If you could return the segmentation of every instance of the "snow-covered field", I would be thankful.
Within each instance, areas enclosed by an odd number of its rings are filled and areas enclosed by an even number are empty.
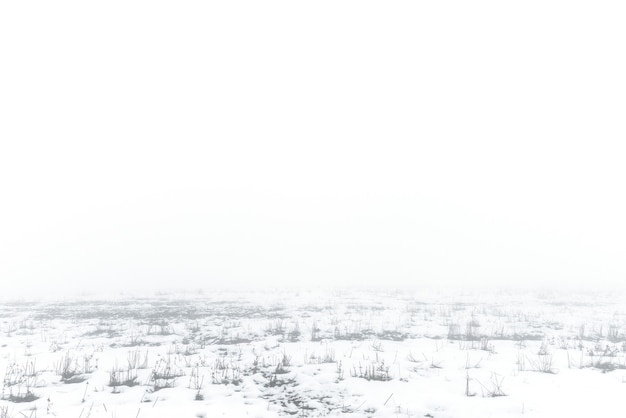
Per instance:
[[[143,417],[275,417],[279,416],[406,417],[489,417],[624,416],[623,395],[626,391],[626,305],[621,295],[590,293],[382,290],[285,291],[158,294],[150,297],[85,298],[59,301],[6,301],[0,305],[0,372],[4,372],[0,417]]]

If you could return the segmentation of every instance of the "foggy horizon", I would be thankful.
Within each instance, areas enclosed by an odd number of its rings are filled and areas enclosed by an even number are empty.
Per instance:
[[[122,14],[94,4],[77,9],[41,3],[38,14],[19,3],[2,5],[0,33],[2,57],[11,64],[0,67],[1,98],[0,151],[0,274],[6,295],[258,287],[407,286],[622,289],[626,274],[624,129],[626,60],[618,52],[626,35],[618,14],[567,2],[545,2],[539,14],[531,5],[459,4],[455,13],[437,4],[390,5],[334,3],[331,14],[312,6],[282,3],[270,5],[248,4],[245,13],[230,3],[174,8],[165,3],[127,4]]]

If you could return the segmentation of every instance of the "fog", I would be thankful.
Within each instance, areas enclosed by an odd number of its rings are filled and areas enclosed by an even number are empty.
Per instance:
[[[624,5],[617,2],[337,2],[106,2],[98,3],[6,2],[0,8],[0,275],[4,294],[63,294],[67,292],[303,286],[583,286],[596,289],[618,288],[626,275],[625,154],[626,75]]]

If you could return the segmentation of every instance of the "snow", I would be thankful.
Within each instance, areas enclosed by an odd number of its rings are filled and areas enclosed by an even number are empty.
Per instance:
[[[438,290],[273,290],[264,292],[228,291],[200,294],[163,294],[140,297],[85,297],[76,300],[4,301],[0,306],[0,372],[5,371],[0,412],[2,417],[217,417],[341,416],[346,417],[487,417],[622,416],[620,402],[626,379],[626,313],[623,295],[604,293],[568,293]],[[112,387],[112,376],[119,381]]]

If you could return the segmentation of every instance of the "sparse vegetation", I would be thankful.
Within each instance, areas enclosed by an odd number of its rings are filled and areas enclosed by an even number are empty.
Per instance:
[[[389,414],[415,416],[415,412],[397,407],[410,402],[396,391],[397,386],[413,382],[418,387],[431,381],[441,387],[455,386],[458,396],[491,398],[504,397],[524,383],[541,377],[527,372],[557,375],[561,367],[592,370],[599,376],[626,368],[626,341],[621,340],[624,320],[612,311],[594,321],[547,315],[536,309],[532,313],[506,306],[474,305],[467,303],[408,304],[400,309],[393,302],[368,304],[337,299],[336,304],[307,305],[307,310],[287,308],[283,305],[223,304],[183,303],[179,301],[151,301],[151,309],[139,309],[111,304],[106,309],[78,304],[48,305],[32,312],[33,320],[7,319],[2,329],[6,341],[13,347],[7,357],[16,356],[19,361],[7,361],[1,400],[17,407],[45,404],[39,397],[46,399],[48,415],[57,414],[56,399],[61,387],[72,396],[72,401],[84,405],[82,418],[90,414],[108,416],[111,412],[89,403],[112,393],[120,400],[139,394],[139,406],[156,408],[181,392],[189,400],[203,401],[217,393],[255,393],[277,412],[302,416],[324,416],[387,409]],[[353,398],[371,396],[381,390],[390,391],[379,402]],[[357,387],[369,394],[348,398],[343,388]],[[26,410],[13,411],[0,404],[1,412],[14,418]],[[55,325],[38,332],[47,320]],[[35,365],[43,358],[48,359],[41,369]],[[507,363],[515,373],[502,372]]]

